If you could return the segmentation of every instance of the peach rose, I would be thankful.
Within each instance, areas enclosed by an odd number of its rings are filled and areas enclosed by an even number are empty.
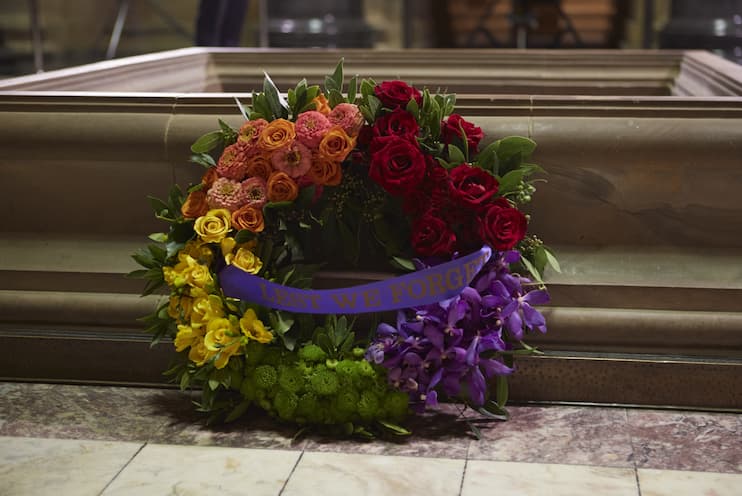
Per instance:
[[[315,104],[315,110],[327,116],[331,111],[328,101],[324,94],[321,93],[311,101]]]
[[[312,161],[312,165],[309,172],[309,176],[314,184],[320,185],[335,186],[341,183],[342,175],[342,171],[339,163],[331,160],[316,158]]]
[[[271,163],[270,155],[264,154],[258,154],[249,158],[247,168],[247,177],[258,177],[267,180],[273,171]]]
[[[264,218],[261,209],[246,205],[233,212],[231,218],[233,227],[241,230],[245,229],[255,233],[263,232],[264,228]]]
[[[181,214],[187,219],[194,219],[205,215],[209,209],[207,201],[207,196],[205,191],[202,189],[191,192],[181,207]]]
[[[273,172],[267,182],[267,193],[269,201],[273,202],[292,201],[298,197],[298,184],[289,176],[283,172]]]
[[[202,177],[201,182],[205,187],[203,189],[208,190],[219,177],[216,167],[210,167],[206,171]]]
[[[345,131],[340,126],[333,126],[325,135],[319,144],[318,155],[321,159],[325,159],[340,162],[342,162],[353,149],[355,146],[355,138],[349,137]]]
[[[296,137],[295,127],[294,123],[284,119],[276,119],[268,124],[262,131],[258,140],[258,145],[261,150],[268,151],[272,151],[277,150],[286,146],[293,142]]]

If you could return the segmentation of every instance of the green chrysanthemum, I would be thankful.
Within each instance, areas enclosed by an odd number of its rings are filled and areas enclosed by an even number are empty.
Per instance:
[[[298,398],[295,393],[282,390],[278,390],[274,399],[274,405],[279,417],[285,420],[292,420],[298,404]]]
[[[304,374],[302,370],[295,366],[288,366],[284,365],[279,367],[278,380],[279,385],[285,390],[289,392],[296,393],[302,390],[305,383]]]
[[[255,369],[254,375],[256,384],[259,388],[267,390],[273,387],[276,383],[278,379],[278,375],[275,367],[271,365],[261,365]]]
[[[376,394],[370,391],[362,391],[358,404],[358,411],[362,419],[368,421],[379,417],[379,400]]]
[[[308,362],[323,362],[327,359],[327,354],[318,346],[314,344],[308,344],[299,349],[299,358]]]
[[[338,389],[338,380],[335,372],[317,367],[317,370],[310,376],[309,380],[311,391],[320,396],[325,396],[335,394]]]
[[[384,416],[389,419],[395,421],[400,421],[407,415],[409,407],[409,397],[406,393],[398,391],[391,391],[384,397],[383,406]]]

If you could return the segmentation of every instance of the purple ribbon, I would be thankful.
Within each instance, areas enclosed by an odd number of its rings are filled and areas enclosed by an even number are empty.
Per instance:
[[[219,274],[221,286],[225,296],[236,298],[271,308],[301,313],[330,314],[349,314],[385,311],[420,306],[438,302],[454,297],[467,287],[491,256],[492,250],[485,245],[478,251],[445,263],[408,274],[368,284],[338,289],[320,290],[304,290],[281,285],[247,273],[232,265],[226,267]]]

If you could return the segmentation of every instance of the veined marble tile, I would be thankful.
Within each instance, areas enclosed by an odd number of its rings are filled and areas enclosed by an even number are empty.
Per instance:
[[[489,496],[496,494],[562,496],[638,496],[638,491],[634,470],[626,468],[596,467],[592,466],[547,464],[469,460],[467,464],[461,496]]]
[[[735,414],[667,411],[656,410],[628,410],[629,431],[633,442],[637,468],[646,468],[711,472],[742,473],[742,426],[739,421],[742,416]]]
[[[361,495],[399,495],[458,496],[461,484],[465,461],[437,458],[426,458],[334,453],[305,452],[283,491],[282,496],[302,496],[311,495],[334,496]]]
[[[368,441],[353,439],[340,439],[311,434],[303,448],[307,451],[338,452],[382,455],[436,457],[444,458],[463,459],[467,457],[468,449],[473,437],[471,430],[455,405],[441,404],[439,410],[427,412],[422,415],[412,415],[402,422],[403,426],[412,432],[411,436],[398,437],[389,439],[375,439]]]
[[[534,406],[510,407],[510,420],[481,427],[483,439],[470,443],[469,459],[542,463],[560,463],[617,467],[633,467],[631,440],[627,431],[625,410],[617,408],[555,406]]]
[[[739,496],[742,492],[742,474],[729,474],[706,472],[698,472],[650,469],[638,469],[638,478],[642,496]]]
[[[107,488],[103,495],[135,495],[140,496],[173,494],[182,495],[203,495],[218,494],[222,496],[261,495],[278,495],[300,456],[299,452],[289,451],[182,446],[150,445],[143,449]]]
[[[155,430],[165,423],[175,410],[192,407],[190,401],[177,391],[160,389],[104,386],[85,386],[54,384],[16,383],[0,383],[0,396],[6,401],[0,402],[0,418],[4,421],[0,427],[0,435],[105,440],[146,441]]]
[[[0,437],[0,493],[4,496],[33,496],[99,495],[105,487],[136,453],[142,446],[138,443],[7,437]]]

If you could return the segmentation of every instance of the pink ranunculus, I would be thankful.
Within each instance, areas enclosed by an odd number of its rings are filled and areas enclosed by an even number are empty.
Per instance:
[[[274,169],[285,173],[290,177],[295,179],[301,177],[308,172],[311,166],[312,156],[311,150],[306,146],[298,141],[294,141],[288,145],[273,152],[271,159],[271,163]]]
[[[242,182],[242,190],[245,194],[247,198],[247,202],[246,205],[257,208],[262,208],[267,202],[267,183],[262,177],[252,177]]]
[[[300,114],[296,120],[295,127],[297,139],[304,145],[312,149],[316,149],[327,130],[331,127],[331,123],[325,115],[317,111],[307,111]]]
[[[207,193],[207,203],[211,209],[223,208],[232,212],[247,203],[247,197],[240,182],[234,181],[223,177],[214,181]]]
[[[358,108],[355,104],[347,103],[340,103],[333,109],[327,117],[331,125],[337,125],[344,129],[347,134],[352,137],[357,136],[364,122],[363,116]]]

